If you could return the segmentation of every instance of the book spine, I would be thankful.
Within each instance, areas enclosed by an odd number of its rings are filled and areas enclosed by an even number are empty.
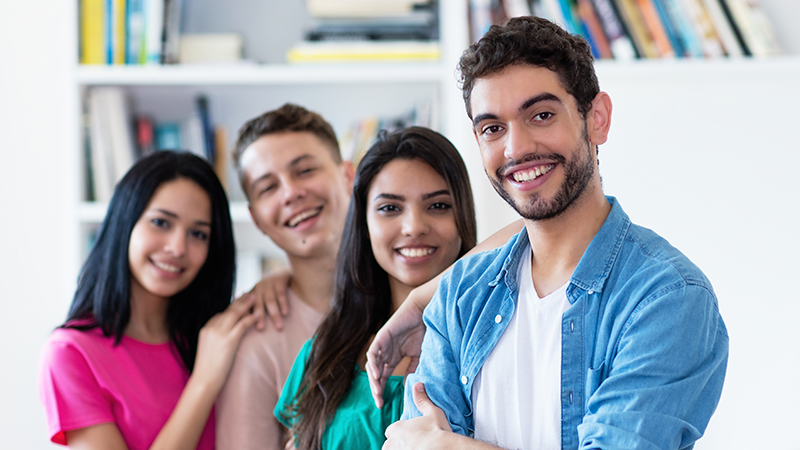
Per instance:
[[[719,0],[719,4],[727,20],[730,25],[744,56],[753,56],[739,26],[735,19],[731,10],[728,4],[728,0]]]
[[[660,56],[663,58],[675,57],[675,51],[672,46],[664,27],[652,0],[636,0],[637,5],[647,28],[649,30]]]
[[[636,50],[627,33],[611,1],[612,0],[593,0],[594,9],[597,13],[607,37],[614,58],[622,60],[634,59],[636,56]]]
[[[714,28],[713,24],[707,14],[700,0],[683,0],[683,4],[688,12],[689,19],[694,28],[706,57],[719,57],[724,55],[724,51]]]
[[[732,29],[730,24],[720,6],[719,0],[703,0],[707,14],[715,29],[726,54],[731,57],[739,57],[743,55],[742,50]]]
[[[146,64],[161,64],[161,57],[163,33],[164,4],[163,0],[144,0],[145,8],[145,56]]]
[[[113,37],[112,58],[113,64],[125,64],[126,42],[126,15],[127,9],[126,4],[126,0],[113,0],[113,6],[112,17],[113,23],[112,25]]]
[[[81,64],[106,64],[105,51],[106,46],[105,41],[106,36],[105,31],[105,0],[81,0],[81,12],[80,16],[81,32]]]
[[[634,0],[617,0],[619,7],[620,14],[627,27],[640,55],[646,58],[658,58],[660,55],[654,41]]]
[[[652,0],[655,8],[670,42],[675,52],[676,56],[681,57],[687,56],[680,38],[680,34],[675,23],[667,10],[664,0]]]
[[[573,1],[569,0],[558,0],[562,15],[564,18],[564,26],[566,30],[572,34],[580,34],[585,35],[585,33],[582,33],[577,20],[576,19],[576,15],[573,9]]]
[[[577,14],[585,28],[587,33],[591,38],[594,43],[598,57],[606,59],[614,58],[607,37],[597,16],[590,0],[578,0]]]
[[[664,0],[666,9],[677,28],[686,56],[700,58],[704,56],[702,46],[690,19],[690,17],[681,3],[681,0]]]
[[[128,0],[127,3],[126,29],[127,33],[126,38],[126,42],[127,46],[125,59],[127,64],[135,65],[140,64],[141,45],[143,41],[142,37],[144,24],[143,11],[143,0]]]

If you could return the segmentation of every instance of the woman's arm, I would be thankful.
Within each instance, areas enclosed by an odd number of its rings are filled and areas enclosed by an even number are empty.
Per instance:
[[[254,323],[256,319],[251,310],[255,301],[252,296],[244,296],[230,305],[225,311],[212,317],[201,330],[194,370],[185,387],[174,410],[150,447],[150,450],[195,450],[214,403],[228,375],[237,349],[243,335]],[[66,432],[67,445],[72,449],[95,450],[128,450],[116,424],[108,423],[97,425]]]
[[[395,367],[407,355],[411,360],[406,373],[412,373],[417,367],[425,327],[422,322],[422,313],[434,295],[442,276],[450,270],[451,265],[436,277],[411,291],[408,297],[376,335],[367,352],[367,363],[366,367],[373,397],[377,407],[381,408],[383,404],[382,396],[385,384]],[[523,228],[523,220],[520,219],[501,229],[480,243],[463,256],[466,256],[500,247]]]

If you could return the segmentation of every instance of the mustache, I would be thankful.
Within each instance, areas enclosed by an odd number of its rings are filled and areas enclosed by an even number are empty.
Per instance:
[[[519,159],[510,160],[496,171],[497,178],[504,178],[509,171],[514,167],[519,165],[533,161],[541,161],[545,160],[563,164],[566,162],[566,158],[562,155],[554,153],[543,154],[537,153],[532,153],[524,156],[523,158]]]

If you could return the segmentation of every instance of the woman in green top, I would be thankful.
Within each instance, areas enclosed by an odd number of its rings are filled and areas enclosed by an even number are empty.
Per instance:
[[[427,128],[411,127],[392,134],[382,134],[365,155],[358,168],[335,271],[335,291],[330,310],[314,337],[303,348],[297,358],[275,409],[276,418],[293,431],[296,447],[300,449],[353,449],[380,448],[384,441],[384,429],[399,418],[402,411],[403,380],[409,361],[399,365],[386,385],[383,409],[375,408],[365,371],[366,351],[374,335],[406,298],[412,289],[432,279],[475,245],[476,229],[473,198],[466,168],[457,150],[445,137]]]

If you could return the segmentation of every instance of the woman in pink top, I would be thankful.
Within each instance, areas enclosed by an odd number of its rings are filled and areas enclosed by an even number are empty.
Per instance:
[[[234,244],[227,198],[209,163],[189,153],[158,152],[138,162],[118,184],[94,246],[81,271],[76,293],[65,324],[55,331],[43,349],[39,380],[40,395],[46,410],[49,436],[53,442],[80,449],[209,449],[214,449],[213,404],[226,378],[241,337],[255,323],[252,295],[230,303],[234,278]]]

